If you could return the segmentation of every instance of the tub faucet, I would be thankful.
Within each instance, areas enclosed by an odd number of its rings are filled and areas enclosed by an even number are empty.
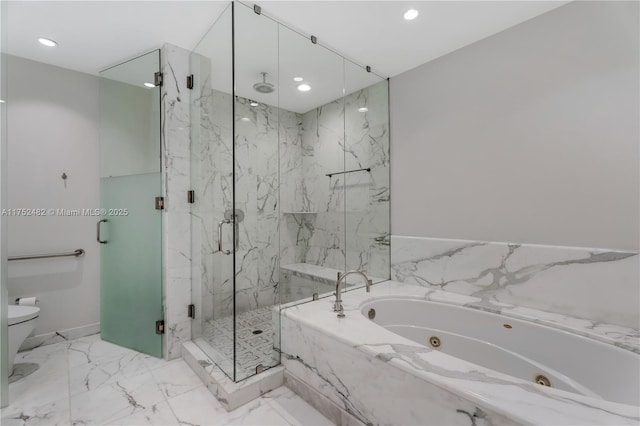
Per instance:
[[[345,317],[344,310],[342,305],[341,292],[341,288],[340,284],[343,282],[346,277],[352,274],[356,274],[361,276],[364,279],[366,287],[366,292],[370,292],[370,288],[372,284],[372,280],[367,277],[364,272],[356,270],[352,270],[345,273],[338,272],[337,277],[335,294],[336,298],[333,310],[338,313],[337,316],[341,318]]]

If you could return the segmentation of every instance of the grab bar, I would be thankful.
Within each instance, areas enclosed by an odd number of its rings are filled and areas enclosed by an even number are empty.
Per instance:
[[[84,256],[85,252],[83,249],[77,249],[73,252],[67,253],[46,254],[38,255],[12,256],[8,257],[8,261],[22,260],[39,259],[51,258],[64,257],[69,257],[71,256],[76,257],[80,257]]]
[[[348,170],[350,171],[337,172],[326,174],[326,176],[330,177],[334,175],[350,173],[362,171],[365,171],[370,172],[371,170],[371,168],[360,168],[362,169]]]

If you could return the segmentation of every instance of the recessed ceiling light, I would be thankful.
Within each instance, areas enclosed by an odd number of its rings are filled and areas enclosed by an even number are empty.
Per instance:
[[[362,108],[358,108],[358,112],[365,113],[363,112],[368,112],[368,108],[366,107],[360,107]]]
[[[57,46],[58,43],[56,41],[46,38],[41,37],[37,40],[43,45],[49,47],[53,47]]]
[[[308,84],[301,84],[297,87],[299,91],[306,92],[312,89],[311,88]]]
[[[413,9],[408,9],[404,14],[404,19],[407,20],[412,20],[416,18],[419,14],[419,13],[417,10]]]
[[[250,104],[250,106],[255,107],[259,105],[259,103],[255,101],[251,101]]]
[[[243,117],[242,116],[241,121],[246,122],[250,121],[251,120],[247,117]]]
[[[304,80],[303,77],[295,77],[292,79],[296,82],[302,82]]]
[[[152,83],[146,82],[144,84],[145,87],[152,88],[156,86]]]
[[[0,103],[5,103],[5,101],[1,99],[0,98]]]

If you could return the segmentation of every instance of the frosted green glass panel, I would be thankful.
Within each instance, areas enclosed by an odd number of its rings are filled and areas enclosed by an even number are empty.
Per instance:
[[[100,72],[100,146],[101,206],[105,222],[99,224],[100,238],[107,243],[101,244],[101,338],[110,342],[158,357],[162,356],[162,335],[156,334],[156,321],[163,320],[162,277],[162,210],[155,210],[155,197],[162,196],[160,125],[160,88],[151,84],[160,65],[160,52],[156,50]]]
[[[155,321],[162,319],[161,211],[155,209],[154,195],[160,193],[161,177],[159,172],[146,174],[101,178],[101,206],[108,211],[112,208],[115,214],[102,217],[106,222],[101,224],[101,238],[108,242],[102,245],[101,289],[101,331],[102,339],[158,357],[162,357],[162,336],[155,333]]]

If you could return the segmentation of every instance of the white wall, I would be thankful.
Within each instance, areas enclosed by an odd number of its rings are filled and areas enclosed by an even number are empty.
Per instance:
[[[638,250],[639,220],[639,71],[638,2],[574,2],[416,68],[391,79],[392,185],[392,234],[403,235]]]
[[[9,57],[8,68],[8,177],[8,207],[13,208],[78,209],[99,207],[98,126],[98,78],[92,76],[15,57]],[[45,217],[8,217],[9,233],[8,237],[9,255],[73,251],[78,248],[86,249],[85,257],[9,262],[9,301],[21,296],[35,296],[39,298],[41,310],[35,331],[36,335],[73,328],[98,322],[100,286],[99,271],[99,246],[96,240],[96,216],[65,217],[49,215]],[[64,171],[68,176],[66,183],[60,178]]]

